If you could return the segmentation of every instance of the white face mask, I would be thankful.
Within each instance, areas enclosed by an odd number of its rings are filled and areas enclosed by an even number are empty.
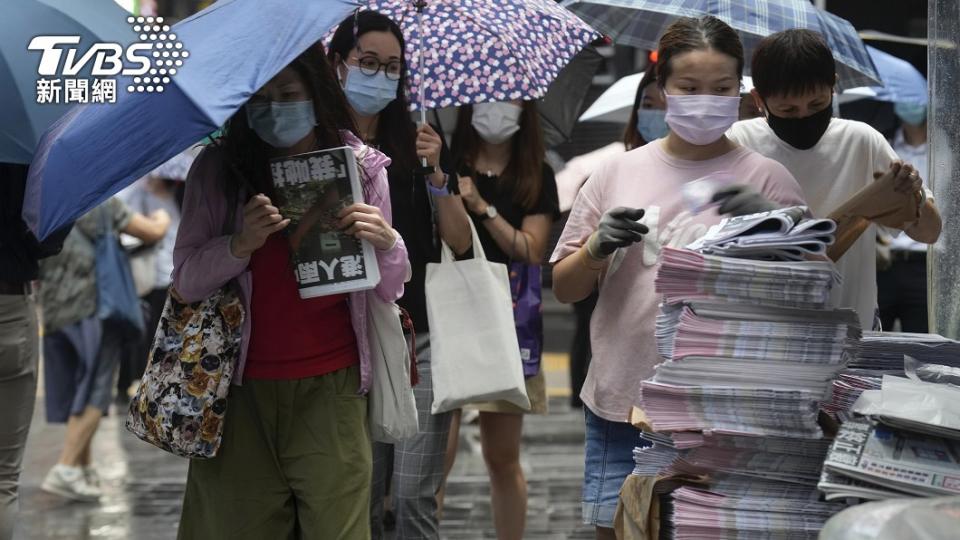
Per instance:
[[[520,106],[505,102],[483,103],[474,105],[471,124],[483,140],[490,144],[498,144],[508,141],[520,128],[519,122],[522,111]]]
[[[667,107],[666,122],[674,133],[689,143],[696,145],[708,145],[718,140],[737,120],[739,116],[740,97],[719,96],[713,95],[674,95],[666,94]]]

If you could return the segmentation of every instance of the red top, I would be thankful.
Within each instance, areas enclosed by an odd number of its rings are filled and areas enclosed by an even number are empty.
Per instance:
[[[252,330],[244,376],[256,379],[299,379],[327,374],[359,363],[359,355],[346,294],[300,299],[294,272],[291,267],[290,248],[282,232],[270,236],[264,245],[253,253],[250,262],[253,285],[250,305]]]

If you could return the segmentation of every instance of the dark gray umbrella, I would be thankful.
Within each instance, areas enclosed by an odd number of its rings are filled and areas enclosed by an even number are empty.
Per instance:
[[[538,104],[546,146],[550,148],[568,141],[582,111],[584,102],[594,76],[601,66],[603,58],[592,44],[586,47],[574,57],[572,61],[563,68],[549,87],[547,92]]]

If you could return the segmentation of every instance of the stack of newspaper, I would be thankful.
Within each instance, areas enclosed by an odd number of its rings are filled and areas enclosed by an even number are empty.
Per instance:
[[[640,405],[656,434],[644,433],[634,456],[636,474],[687,480],[686,484],[662,497],[664,533],[673,538],[815,538],[824,522],[844,506],[820,501],[817,486],[829,444],[818,423],[820,405],[830,400],[832,382],[848,363],[858,359],[861,333],[858,316],[851,310],[835,309],[830,306],[831,291],[841,283],[832,262],[794,259],[776,252],[802,238],[823,244],[805,255],[823,253],[832,241],[833,222],[802,221],[802,208],[764,215],[751,227],[737,227],[728,219],[686,250],[664,248],[655,287],[665,297],[655,332],[663,362],[640,388]],[[739,248],[756,245],[765,248],[742,257]]]
[[[656,473],[681,479],[679,488],[660,498],[665,509],[661,532],[670,538],[814,538],[822,525],[830,516],[842,509],[843,505],[819,502],[816,485],[829,442],[822,440],[708,434],[676,433],[671,437],[660,434],[643,433],[641,437],[646,446],[634,452],[638,470],[648,475],[658,466]]]
[[[671,261],[688,260],[697,253],[666,249],[656,287],[678,303],[663,305],[656,329],[659,353],[666,359],[657,368],[654,376],[641,384],[641,403],[655,430],[668,432],[705,430],[756,435],[817,438],[823,435],[817,422],[820,403],[830,400],[831,383],[850,360],[856,358],[860,334],[858,320],[854,311],[827,309],[824,305],[834,278],[831,264],[746,261],[719,257],[718,274],[707,281],[688,271],[685,277],[707,287],[684,285]],[[791,307],[799,298],[784,299],[790,287],[781,289],[780,301],[771,294],[763,299],[754,289],[725,288],[725,297],[700,295],[704,291],[714,292],[723,288],[712,285],[726,283],[744,267],[759,266],[771,274],[789,274],[792,267],[809,264],[826,265],[822,272],[794,273],[795,290],[815,291],[805,302],[820,309]],[[762,300],[762,304],[740,302]]]
[[[899,333],[895,332],[864,332],[858,356],[850,360],[847,367],[833,384],[833,394],[831,402],[824,405],[824,410],[842,422],[850,418],[850,409],[865,390],[880,390],[883,375],[904,375],[904,357],[909,356],[922,363],[960,367],[960,342],[934,334]]]
[[[936,334],[903,333],[895,332],[864,332],[859,360],[851,363],[850,368],[861,368],[887,372],[903,372],[903,363],[904,355],[910,356],[921,362],[935,364],[960,366],[960,342],[945,338]]]
[[[960,495],[960,385],[960,369],[952,366],[922,363],[908,356],[905,360],[904,377],[883,374],[880,389],[864,391],[853,406],[851,411],[859,415],[843,424],[824,464],[823,477],[819,486],[829,499],[848,497],[878,499],[902,496],[906,494],[921,496]]]
[[[707,298],[744,303],[766,305],[777,307],[822,308],[829,304],[831,290],[840,284],[840,277],[832,263],[824,261],[784,262],[744,259],[707,255],[687,249],[677,249],[666,247],[661,252],[661,265],[655,282],[657,291],[663,294],[665,303],[674,304],[681,301]]]

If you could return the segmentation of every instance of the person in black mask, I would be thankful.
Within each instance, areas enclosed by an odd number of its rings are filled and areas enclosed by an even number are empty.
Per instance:
[[[730,139],[783,164],[800,184],[812,213],[817,216],[827,216],[856,193],[880,177],[892,178],[899,191],[916,193],[916,197],[903,197],[909,204],[917,204],[919,219],[900,225],[905,234],[921,243],[934,243],[938,237],[942,226],[940,216],[916,169],[900,160],[883,135],[867,124],[833,117],[833,96],[837,79],[835,62],[829,47],[820,34],[808,30],[794,29],[769,35],[759,43],[752,57],[753,98],[765,116],[736,123],[727,134]],[[838,306],[857,309],[864,330],[875,328],[877,300],[875,248],[876,226],[870,226],[836,263],[843,277],[844,286],[836,292]]]

